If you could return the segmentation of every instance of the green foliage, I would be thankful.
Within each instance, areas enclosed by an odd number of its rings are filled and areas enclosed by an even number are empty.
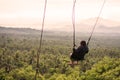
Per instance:
[[[98,63],[93,65],[92,69],[85,72],[86,78],[86,80],[117,80],[115,79],[119,78],[120,74],[120,61],[119,63],[120,59],[111,58],[107,57],[104,57],[106,58],[102,58],[104,59],[98,62]]]
[[[72,44],[70,40],[71,40],[72,36],[69,35],[64,33],[54,33],[56,34],[50,33],[45,33],[42,48],[40,55],[39,64],[39,76],[37,76],[37,80],[120,80],[120,47],[119,42],[120,38],[117,37],[119,36],[113,36],[115,40],[112,40],[114,39],[108,41],[108,38],[111,39],[110,35],[106,38],[103,34],[103,36],[95,36],[96,38],[91,41],[90,45],[90,49],[89,53],[85,56],[85,60],[81,62],[73,68],[69,65],[67,64],[70,62],[69,55],[72,51]],[[20,34],[12,35],[14,34],[9,34],[3,35],[5,34],[0,34],[0,80],[34,80],[35,75],[36,71],[37,54],[39,42],[39,35],[35,34]],[[86,39],[86,37],[81,37],[77,35],[77,41],[76,41],[79,45],[79,39]],[[99,44],[105,44],[103,45],[97,45]],[[115,43],[112,42],[114,41]]]

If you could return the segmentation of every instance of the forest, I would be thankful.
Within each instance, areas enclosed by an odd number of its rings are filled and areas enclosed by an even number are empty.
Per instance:
[[[79,64],[74,66],[74,68],[67,64],[70,62],[70,56],[69,56],[72,51],[73,44],[72,41],[72,32],[59,32],[45,31],[43,36],[42,45],[39,61],[39,75],[37,76],[37,80],[120,80],[120,34],[114,33],[94,33],[89,45],[89,53],[86,54],[85,59],[85,60],[79,62]],[[15,32],[8,30],[7,30],[3,32],[0,32],[0,80],[34,80],[36,71],[37,56],[38,46],[39,48],[40,31],[36,31],[34,34],[35,30],[28,30],[30,29],[20,30],[19,29]],[[87,40],[89,36],[89,33],[76,33],[76,45],[79,46],[79,42],[82,40]],[[22,32],[21,31],[27,31],[28,32]]]

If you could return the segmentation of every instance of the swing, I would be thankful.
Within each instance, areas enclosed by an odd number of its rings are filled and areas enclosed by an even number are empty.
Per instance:
[[[84,60],[84,55],[85,57],[86,53],[88,53],[88,49],[86,48],[85,49],[87,50],[84,50],[84,48],[80,50],[82,51],[76,52],[75,47],[75,8],[76,0],[74,0],[73,5],[72,17],[73,31],[73,51],[70,57],[70,58],[72,62],[73,65],[75,60],[76,62],[77,60],[77,64],[79,60],[80,61]],[[84,42],[86,46],[87,47],[88,46],[91,39],[96,26],[98,22],[99,18],[104,6],[105,2],[105,0],[104,0],[103,4],[98,15],[98,16],[94,25],[91,33],[89,38],[88,39],[87,44],[84,40]]]
[[[40,39],[40,42],[39,47],[37,53],[37,58],[36,71],[35,75],[34,80],[37,80],[37,76],[39,75],[39,58],[41,50],[42,42],[43,33],[44,25],[45,16],[47,3],[47,0],[45,0],[44,13],[43,14],[42,27]],[[74,51],[75,48],[75,6],[76,0],[74,0],[73,7],[72,19],[73,29],[73,53],[75,50]],[[93,33],[98,21],[100,15],[102,11],[103,7],[105,3],[105,0],[104,1],[104,2],[101,9],[95,24],[94,26],[91,34],[86,45],[88,46],[91,39]]]

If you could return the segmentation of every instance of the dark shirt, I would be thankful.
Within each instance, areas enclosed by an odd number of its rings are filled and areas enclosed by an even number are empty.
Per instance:
[[[84,60],[84,57],[87,52],[88,54],[89,48],[88,50],[88,46],[80,46],[76,49],[73,49],[73,54],[71,55],[71,59],[78,60]]]

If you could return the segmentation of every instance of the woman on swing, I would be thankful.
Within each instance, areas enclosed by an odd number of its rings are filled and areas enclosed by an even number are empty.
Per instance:
[[[78,61],[84,60],[84,57],[87,52],[88,54],[89,49],[86,43],[86,41],[82,41],[81,40],[80,45],[77,49],[73,48],[73,53],[70,54],[71,64],[71,66],[74,66],[75,63],[74,63],[76,60],[78,65]]]

